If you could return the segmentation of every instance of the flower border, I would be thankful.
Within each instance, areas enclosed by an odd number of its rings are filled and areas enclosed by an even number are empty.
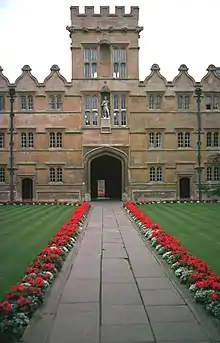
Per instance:
[[[44,200],[46,201],[12,201],[14,202],[6,201],[0,201],[0,206],[19,205],[69,205],[80,206],[81,204],[80,202],[76,201],[77,202],[63,201],[48,201]]]
[[[155,204],[162,203],[166,204],[171,203],[189,203],[193,204],[198,203],[220,203],[220,200],[215,199],[211,200],[203,200],[201,201],[193,199],[195,200],[169,200],[147,201],[140,201],[132,202],[137,205],[148,204]]]
[[[127,202],[123,204],[126,211],[136,223],[142,235],[148,239],[153,247],[155,248],[157,253],[166,261],[174,272],[176,277],[178,277],[181,283],[186,285],[192,294],[195,301],[202,304],[207,312],[216,318],[220,320],[220,277],[215,274],[213,270],[209,267],[205,261],[190,254],[186,248],[182,247],[180,241],[179,241],[160,227],[160,225],[156,224],[131,202]]]
[[[77,237],[82,230],[82,225],[86,218],[90,205],[88,202],[84,202],[82,205],[78,206],[70,218],[60,229],[50,241],[48,245],[29,266],[23,278],[13,287],[12,287],[10,292],[6,294],[4,299],[0,304],[0,335],[6,336],[13,340],[19,339],[23,336],[24,331],[35,311],[40,307],[44,300],[46,292],[50,287],[59,271],[61,270],[63,263],[74,246]]]

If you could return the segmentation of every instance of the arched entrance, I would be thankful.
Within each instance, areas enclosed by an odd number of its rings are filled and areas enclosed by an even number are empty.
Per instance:
[[[33,180],[30,178],[26,178],[22,179],[22,200],[31,200],[29,201],[33,200]]]
[[[107,154],[94,158],[91,162],[90,168],[91,199],[94,200],[98,198],[121,200],[122,194],[122,165],[120,159]]]
[[[180,199],[190,199],[191,192],[190,191],[190,178],[188,177],[181,177],[179,180],[179,195]]]

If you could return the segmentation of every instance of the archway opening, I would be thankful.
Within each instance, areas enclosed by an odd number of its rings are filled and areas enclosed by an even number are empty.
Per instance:
[[[29,201],[33,200],[33,180],[30,178],[26,178],[22,179],[22,200],[31,200]]]
[[[183,177],[179,179],[179,191],[180,199],[190,199],[190,178],[188,177]]]
[[[122,194],[122,164],[119,159],[112,156],[106,154],[95,158],[91,162],[91,168],[90,172],[91,182],[91,200],[102,199],[108,199],[121,200]]]

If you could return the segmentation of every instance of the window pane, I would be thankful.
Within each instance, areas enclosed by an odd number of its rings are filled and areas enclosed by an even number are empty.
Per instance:
[[[126,78],[126,64],[125,63],[121,63],[120,68],[120,74],[121,78]]]
[[[52,132],[50,134],[50,148],[55,148],[55,134],[56,133]]]
[[[119,96],[118,95],[114,95],[114,109],[119,109]]]
[[[178,147],[183,147],[184,146],[183,141],[183,134],[184,133],[180,132],[178,134]]]
[[[61,132],[57,132],[57,148],[62,148],[62,133]]]
[[[156,142],[156,147],[160,147],[161,145],[161,133],[157,132],[156,135],[156,141],[155,144]]]
[[[21,96],[20,99],[20,104],[21,110],[26,110],[26,96]]]
[[[127,96],[123,95],[121,97],[121,109],[126,109],[126,97]]]
[[[4,95],[0,95],[0,111],[4,111],[5,109],[5,96]]]
[[[121,113],[121,124],[122,126],[126,126],[127,125],[126,114],[126,110],[122,110]]]
[[[210,96],[206,96],[206,110],[211,110],[212,104],[212,98]]]
[[[21,136],[21,146],[22,148],[26,148],[27,146],[27,144],[26,133],[22,133]]]
[[[63,180],[63,172],[62,168],[57,168],[57,182],[62,182]]]
[[[213,146],[215,147],[219,147],[219,133],[218,132],[214,132],[213,139]]]
[[[28,135],[28,146],[29,148],[33,148],[34,144],[34,136],[32,132],[29,132]]]
[[[50,95],[49,98],[49,104],[50,110],[54,110],[55,108],[55,96],[54,95]]]
[[[114,126],[119,126],[119,112],[118,111],[114,111]]]
[[[159,167],[157,169],[157,181],[162,181],[162,169],[163,168]]]
[[[152,167],[150,169],[150,181],[155,181],[156,180],[156,176],[155,169],[156,168]]]
[[[214,96],[213,103],[213,109],[217,110],[218,108],[218,97],[216,96]]]
[[[56,103],[57,107],[57,110],[62,110],[62,96],[61,95],[57,95],[56,99],[57,101],[57,105]]]
[[[92,109],[98,109],[98,97],[96,96],[92,96]]]
[[[92,113],[92,124],[93,126],[97,126],[98,124],[98,112],[95,110],[93,110]]]
[[[155,96],[151,95],[149,97],[149,109],[154,109],[154,97]]]
[[[85,100],[86,105],[86,109],[90,109],[90,96],[87,95],[86,98],[86,102]]]
[[[161,97],[162,96],[158,95],[156,97],[156,109],[160,109],[161,107]]]
[[[88,48],[84,48],[84,62],[89,62],[90,60],[90,49]]]
[[[208,167],[206,173],[206,177],[207,181],[212,181],[212,168],[210,167]]]
[[[93,61],[97,61],[97,49],[96,48],[92,48],[91,51],[91,60]]]
[[[97,78],[97,64],[96,63],[92,63],[91,70],[91,77],[93,78]]]
[[[5,182],[5,169],[6,168],[2,167],[0,169],[0,182]]]
[[[33,110],[33,96],[28,96],[28,110]]]
[[[55,178],[55,168],[50,168],[50,182],[55,182],[56,181]]]
[[[219,181],[220,179],[220,168],[218,167],[214,167],[213,176],[213,180],[215,181]]]
[[[119,78],[119,63],[114,63],[114,66],[113,77],[118,78]]]
[[[87,78],[91,77],[90,76],[90,67],[89,63],[85,63],[84,66],[84,76]]]
[[[183,97],[184,96],[180,95],[178,97],[178,109],[182,109],[183,107]]]
[[[126,62],[126,49],[125,48],[121,48],[120,51],[120,61],[122,62]]]
[[[85,125],[88,126],[90,125],[90,111],[87,111],[86,109],[85,114],[85,119],[84,117],[85,121]]]
[[[190,96],[185,96],[185,109],[188,110],[190,109]]]
[[[0,135],[0,149],[3,149],[5,145],[5,134],[1,132]]]
[[[150,132],[149,135],[149,146],[151,147],[155,147],[155,136],[154,132]]]
[[[191,133],[187,132],[185,134],[185,147],[190,147],[190,134]]]
[[[118,48],[114,48],[113,51],[113,62],[119,62],[120,58],[119,60],[119,49]]]
[[[206,143],[207,147],[212,147],[212,132],[208,132],[206,136]]]

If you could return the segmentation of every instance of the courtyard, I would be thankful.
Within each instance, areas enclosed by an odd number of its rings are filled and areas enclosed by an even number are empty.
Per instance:
[[[11,286],[14,286],[24,274],[28,264],[34,260],[40,252],[43,249],[47,246],[48,242],[66,221],[74,211],[74,206],[58,205],[22,205],[24,206],[16,205],[17,206],[10,205],[6,206],[0,206],[0,280],[0,299],[2,299],[5,292],[9,291]]]

